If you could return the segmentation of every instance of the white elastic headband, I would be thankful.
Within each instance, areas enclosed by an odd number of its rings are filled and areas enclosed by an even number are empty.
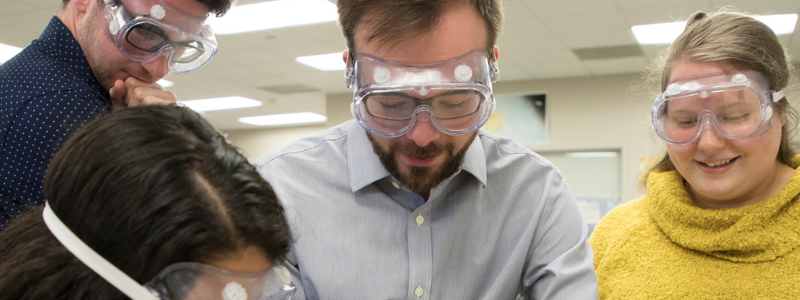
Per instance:
[[[782,91],[772,92],[772,98],[774,102],[776,102],[784,98],[785,96]]]
[[[54,213],[46,202],[43,212],[43,218],[46,225],[51,232],[65,248],[92,270],[130,298],[136,300],[159,300],[160,298],[154,293],[131,278],[101,256],[88,246],[62,223],[61,221]]]

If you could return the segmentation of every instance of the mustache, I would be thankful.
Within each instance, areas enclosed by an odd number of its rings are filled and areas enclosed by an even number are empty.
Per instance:
[[[447,148],[453,148],[445,145],[441,145],[433,143],[430,143],[424,147],[420,147],[413,143],[394,143],[390,148],[389,153],[400,153],[411,156],[422,157],[428,157],[437,155],[441,153],[450,150]]]

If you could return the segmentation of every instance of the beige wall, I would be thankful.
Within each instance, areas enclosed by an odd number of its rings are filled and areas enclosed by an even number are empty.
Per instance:
[[[547,94],[547,109],[549,124],[548,132],[549,142],[545,144],[527,146],[535,151],[568,150],[598,150],[619,149],[621,154],[621,195],[623,201],[629,201],[642,196],[637,188],[640,158],[647,156],[660,156],[663,152],[664,147],[662,142],[652,134],[649,117],[653,96],[632,93],[630,87],[635,75],[602,76],[510,82],[501,82],[495,85],[495,94],[529,93],[542,92]],[[229,139],[241,149],[249,159],[254,160],[265,154],[283,147],[292,141],[318,132],[352,118],[349,111],[352,94],[332,94],[327,96],[327,115],[329,119],[326,125],[320,126],[229,132]],[[791,95],[788,99],[797,99]]]

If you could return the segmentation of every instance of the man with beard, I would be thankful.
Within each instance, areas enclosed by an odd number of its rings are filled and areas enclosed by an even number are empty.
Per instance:
[[[47,166],[55,153],[70,134],[88,122],[116,108],[155,104],[174,104],[177,96],[155,83],[170,72],[185,73],[195,70],[211,59],[216,52],[217,43],[206,19],[210,12],[220,16],[230,8],[232,0],[63,0],[63,7],[58,16],[54,16],[41,35],[17,55],[0,66],[0,231],[14,217],[31,205],[44,205],[42,183]]]
[[[591,249],[586,241],[587,229],[568,186],[552,164],[515,142],[479,130],[494,110],[492,87],[497,71],[498,48],[494,45],[502,18],[500,1],[484,0],[460,1],[360,0],[338,0],[337,5],[348,49],[344,54],[349,87],[354,88],[353,119],[256,161],[261,174],[270,181],[283,204],[298,241],[288,258],[294,275],[303,286],[298,299],[597,299],[597,285]]]

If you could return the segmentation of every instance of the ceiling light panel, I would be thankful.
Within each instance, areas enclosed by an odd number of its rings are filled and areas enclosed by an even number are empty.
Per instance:
[[[13,57],[17,54],[23,49],[21,48],[12,46],[4,44],[0,44],[0,64],[4,63],[4,62]]]
[[[221,35],[279,28],[335,21],[339,18],[335,4],[326,0],[277,0],[232,7],[223,17],[209,19],[215,34]]]
[[[228,97],[205,99],[181,101],[177,102],[183,104],[196,111],[210,111],[234,109],[262,106],[263,102],[239,96],[231,96],[233,97]]]
[[[342,52],[337,52],[333,53],[307,56],[297,57],[296,61],[302,64],[324,71],[337,71],[344,70],[346,67],[342,57]]]
[[[641,25],[632,26],[631,29],[638,43],[642,45],[653,44],[668,44],[673,42],[685,29],[685,22],[673,22],[669,23],[664,23]],[[783,14],[777,15],[754,16],[754,18],[764,23],[772,29],[776,35],[791,34],[794,30],[798,18],[798,14]]]
[[[246,124],[260,126],[277,126],[288,125],[311,124],[319,124],[327,121],[327,117],[315,113],[307,112],[300,113],[279,114],[250,117],[245,117],[239,118],[239,122]]]

